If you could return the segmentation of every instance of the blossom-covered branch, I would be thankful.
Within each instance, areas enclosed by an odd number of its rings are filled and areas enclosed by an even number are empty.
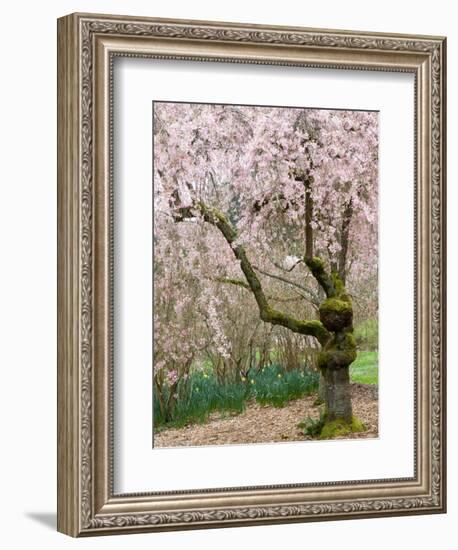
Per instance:
[[[200,213],[205,221],[218,228],[218,229],[232,249],[234,255],[240,263],[241,270],[245,276],[247,283],[253,294],[259,309],[260,316],[263,321],[275,325],[279,325],[289,329],[297,333],[316,337],[323,346],[329,338],[329,333],[319,320],[301,320],[277,310],[270,305],[264,292],[260,280],[247,256],[246,252],[243,246],[236,243],[237,236],[236,232],[222,212],[214,208],[210,208],[203,203],[200,202],[193,207],[188,207],[177,210],[176,221],[183,221],[187,218],[194,218],[196,210]]]

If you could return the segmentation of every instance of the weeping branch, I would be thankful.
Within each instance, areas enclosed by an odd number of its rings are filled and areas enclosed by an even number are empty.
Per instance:
[[[280,264],[279,263],[274,261],[273,259],[269,258],[269,261],[276,267],[282,271],[289,273],[293,271],[297,266],[303,262],[303,259],[298,258],[296,262],[289,269],[284,267]]]
[[[307,301],[317,308],[319,307],[319,303],[318,298],[316,303],[312,301],[310,297],[303,294],[295,289],[296,297],[280,297],[271,295],[267,298],[275,302],[282,302],[284,303],[297,301],[298,297],[302,299]],[[230,278],[226,277],[209,278],[213,281],[225,284],[230,284],[244,288],[251,292],[249,285],[245,282],[239,279]],[[259,269],[254,266],[255,269],[261,272]]]
[[[289,209],[290,205],[283,193],[276,193],[266,197],[261,200],[256,200],[253,204],[251,210],[253,214],[259,213],[263,208],[271,203],[280,203],[281,211],[285,212]]]
[[[295,287],[304,292],[307,296],[305,297],[309,302],[318,307],[320,303],[319,297],[310,289],[298,283],[280,275],[274,274],[266,271],[256,266],[253,266],[255,270],[262,274],[266,276],[280,281]]]
[[[241,280],[232,278],[220,277],[216,277],[218,278],[212,278],[213,281],[221,283],[230,284],[244,288],[248,290],[250,290],[250,289],[249,285],[245,282]]]
[[[296,172],[295,177],[297,181],[302,181],[305,190],[304,197],[305,220],[304,229],[305,250],[304,261],[314,277],[326,294],[327,298],[334,297],[338,291],[337,284],[338,280],[326,271],[324,262],[318,257],[313,255],[313,229],[312,225],[313,211],[313,198],[311,192],[311,187],[313,183],[313,177],[309,173],[300,172]]]

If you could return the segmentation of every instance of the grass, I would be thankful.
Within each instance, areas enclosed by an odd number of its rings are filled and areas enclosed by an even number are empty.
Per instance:
[[[317,390],[319,378],[318,373],[305,367],[286,372],[280,365],[270,365],[238,383],[220,384],[214,374],[207,369],[203,372],[196,372],[192,374],[186,384],[178,388],[179,397],[170,420],[166,423],[161,414],[156,398],[154,398],[154,422],[155,428],[174,427],[178,428],[189,424],[205,422],[211,413],[218,411],[225,415],[238,414],[245,410],[247,402],[253,399],[263,405],[271,405],[277,407],[283,407],[288,401],[308,395]]]
[[[378,384],[378,352],[374,351],[360,351],[354,363],[350,367],[350,377],[351,381],[363,384]]]
[[[357,343],[360,349],[375,351],[378,349],[378,318],[370,318],[356,325],[354,331],[354,336]]]

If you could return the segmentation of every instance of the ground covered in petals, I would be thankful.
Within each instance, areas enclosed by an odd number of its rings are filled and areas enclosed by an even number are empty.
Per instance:
[[[164,429],[154,435],[154,447],[169,447],[236,444],[283,442],[299,441],[309,439],[303,434],[304,430],[297,426],[307,418],[319,418],[320,408],[313,405],[317,395],[311,395],[306,397],[289,402],[283,407],[262,406],[255,402],[250,402],[243,413],[234,415],[229,414],[213,413],[205,424],[194,424],[178,429],[172,428]],[[363,422],[367,429],[365,432],[346,435],[343,439],[378,438],[378,386],[352,383],[352,401],[354,414]]]

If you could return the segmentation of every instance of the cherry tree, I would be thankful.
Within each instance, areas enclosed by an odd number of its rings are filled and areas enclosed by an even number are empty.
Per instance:
[[[360,281],[373,278],[377,270],[377,221],[378,121],[376,112],[173,103],[154,103],[154,185],[155,237],[165,243],[179,239],[183,245],[183,260],[189,274],[198,279],[217,320],[217,284],[223,286],[238,285],[255,301],[260,320],[316,340],[320,347],[317,360],[324,384],[325,418],[322,434],[338,429],[361,429],[352,412],[349,377],[349,367],[356,357],[356,346],[353,334],[353,314],[352,293]],[[302,314],[286,309],[270,290],[275,284],[294,290],[303,302]]]

